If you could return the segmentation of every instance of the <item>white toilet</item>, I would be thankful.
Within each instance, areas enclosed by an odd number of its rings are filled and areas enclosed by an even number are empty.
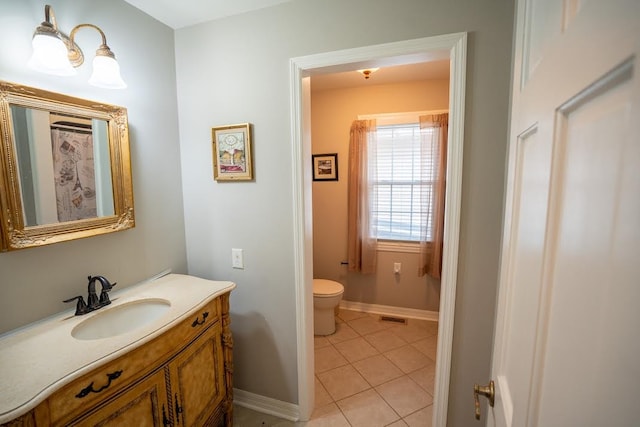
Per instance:
[[[314,335],[330,335],[334,333],[336,328],[335,319],[335,310],[342,298],[344,291],[344,286],[336,281],[323,279],[313,279],[313,293],[314,315]]]

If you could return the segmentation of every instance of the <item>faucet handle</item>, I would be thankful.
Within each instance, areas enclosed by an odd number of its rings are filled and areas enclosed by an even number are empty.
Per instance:
[[[66,303],[76,300],[77,300],[75,315],[81,315],[85,314],[89,311],[87,305],[84,300],[82,296],[78,296],[65,300],[62,301]]]
[[[107,292],[111,290],[112,288],[113,287],[117,285],[117,282],[111,283],[105,277],[104,282],[100,282],[102,283],[102,289]]]
[[[108,293],[117,283],[113,283],[108,287],[103,287],[99,298],[99,302],[101,306],[104,306],[110,304],[111,302],[109,298]]]

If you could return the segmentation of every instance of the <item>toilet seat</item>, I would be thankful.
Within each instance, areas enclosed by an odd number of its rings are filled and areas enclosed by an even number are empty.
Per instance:
[[[340,295],[344,292],[344,286],[336,281],[324,279],[313,279],[313,293],[314,297],[324,298],[325,297],[334,297]]]

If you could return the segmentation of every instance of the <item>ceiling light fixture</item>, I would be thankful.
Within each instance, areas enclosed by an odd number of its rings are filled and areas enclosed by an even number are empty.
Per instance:
[[[33,53],[28,63],[29,67],[38,71],[54,75],[65,76],[76,75],[75,67],[79,67],[84,61],[84,56],[80,48],[74,41],[75,34],[81,28],[92,28],[100,32],[102,43],[97,50],[93,63],[93,71],[88,83],[94,86],[111,89],[122,89],[127,87],[120,74],[120,68],[113,53],[106,43],[106,36],[100,28],[92,24],[79,24],[72,29],[69,36],[58,29],[53,9],[50,5],[45,5],[45,20],[35,30],[32,41]]]
[[[355,70],[360,73],[364,76],[365,79],[369,79],[372,73],[373,73],[379,70],[379,68],[370,68],[368,69],[367,69]]]

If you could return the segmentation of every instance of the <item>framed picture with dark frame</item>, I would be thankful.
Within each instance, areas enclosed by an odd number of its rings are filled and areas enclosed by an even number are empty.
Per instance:
[[[338,181],[338,157],[337,153],[331,153],[327,154],[320,154],[312,155],[313,177],[313,181]]]

